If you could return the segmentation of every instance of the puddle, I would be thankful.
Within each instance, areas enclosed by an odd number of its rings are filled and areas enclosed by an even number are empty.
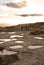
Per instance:
[[[8,34],[13,34],[17,32],[15,32],[8,32]]]
[[[0,42],[0,44],[3,44],[5,42]]]
[[[10,36],[10,38],[14,38],[18,36],[17,35],[14,35]]]
[[[16,39],[11,39],[11,41],[18,40]]]
[[[21,35],[17,36],[18,37],[25,37],[23,36],[19,36]]]
[[[23,37],[25,36],[17,35],[13,35],[9,37],[12,38],[19,37]]]
[[[44,38],[40,37],[33,37],[36,39],[44,39]]]
[[[0,41],[6,42],[11,41],[11,39],[0,39]]]
[[[0,34],[5,34],[7,32],[0,32]]]
[[[15,41],[15,43],[24,43],[24,41]]]
[[[21,45],[15,45],[17,46],[12,46],[8,48],[15,49],[23,48],[23,46]]]
[[[31,49],[36,49],[44,47],[42,46],[29,46],[26,48]]]
[[[24,35],[22,32],[20,35]]]
[[[0,51],[0,55],[8,55],[17,54],[17,52],[9,51],[8,52],[5,48],[2,54]]]
[[[1,43],[0,41],[0,44],[6,42],[17,40],[18,39],[0,39]]]

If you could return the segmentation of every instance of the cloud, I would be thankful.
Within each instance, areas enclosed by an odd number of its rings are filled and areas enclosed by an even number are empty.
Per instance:
[[[26,6],[26,1],[22,1],[20,4],[20,2],[16,3],[10,2],[11,3],[6,3],[6,6],[14,8],[21,8]]]
[[[40,14],[14,14],[17,16],[27,17],[28,16],[44,16],[44,15]]]

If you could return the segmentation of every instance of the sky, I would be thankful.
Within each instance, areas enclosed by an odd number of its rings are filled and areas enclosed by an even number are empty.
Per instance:
[[[31,16],[25,17],[17,16],[14,14],[43,14],[44,15],[44,0],[27,0],[26,1],[26,6],[24,7],[18,8],[14,8],[0,5],[0,23],[8,23],[12,25],[15,25],[25,23],[31,23],[40,22],[44,22],[44,16]],[[5,0],[0,0],[0,3],[13,2],[19,5],[20,6],[23,2],[24,1],[26,0]],[[18,4],[20,1],[21,4],[20,5]]]

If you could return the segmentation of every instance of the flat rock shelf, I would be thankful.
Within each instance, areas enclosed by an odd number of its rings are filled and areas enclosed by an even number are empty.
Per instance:
[[[38,35],[30,35],[30,31],[17,31],[19,32],[16,31],[14,32],[0,32],[0,65],[44,65],[44,37],[43,39],[44,35],[44,34]],[[1,53],[1,47],[3,47],[2,50],[3,50]],[[12,37],[11,38],[11,36],[12,36]]]

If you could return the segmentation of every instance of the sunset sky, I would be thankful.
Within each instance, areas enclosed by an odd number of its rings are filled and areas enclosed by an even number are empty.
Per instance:
[[[17,4],[20,2],[21,4],[20,5],[24,2],[22,1],[26,1],[26,6],[24,7],[19,8],[15,8],[4,6],[3,6],[0,4],[0,23],[8,23],[12,25],[15,25],[25,23],[31,23],[40,22],[44,22],[44,0],[0,0],[0,3],[5,3],[9,2],[7,3],[12,2],[13,2]],[[17,16],[14,14],[43,14],[43,16],[31,16],[25,17]]]

